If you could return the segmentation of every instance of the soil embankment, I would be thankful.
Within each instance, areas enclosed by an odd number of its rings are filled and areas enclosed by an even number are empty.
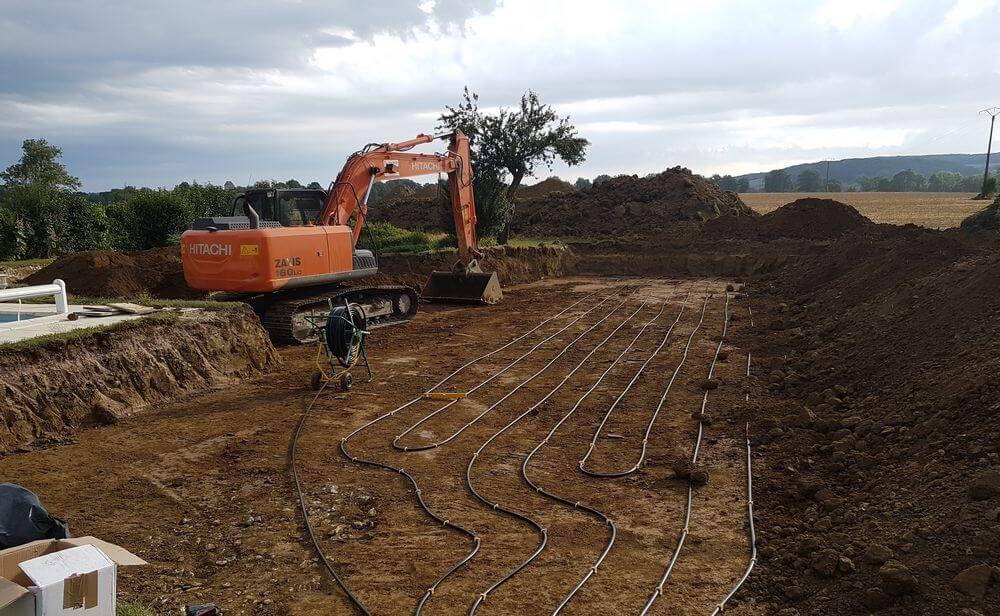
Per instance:
[[[616,238],[631,238],[670,235],[677,231],[723,215],[752,217],[759,216],[743,203],[735,193],[724,191],[713,183],[680,166],[648,177],[620,176],[600,183],[587,190],[551,194],[518,202],[511,225],[514,234],[533,237]]]
[[[570,193],[575,192],[576,188],[571,184],[557,177],[549,177],[542,181],[528,186],[520,186],[514,197],[520,200],[544,197],[557,193]]]
[[[164,299],[188,299],[204,297],[205,293],[188,288],[184,280],[178,247],[167,247],[132,253],[121,253],[110,251],[89,251],[64,256],[25,280],[26,284],[46,284],[59,277],[65,281],[71,293],[87,297],[120,298],[150,297]],[[535,281],[547,277],[568,275],[574,273],[576,260],[572,252],[561,247],[542,246],[538,247],[497,247],[484,249],[484,257],[478,260],[483,271],[496,271],[502,284],[516,284]],[[420,289],[432,270],[451,270],[457,258],[454,250],[444,250],[428,253],[379,255],[379,275],[359,284],[401,284]]]
[[[477,259],[481,269],[486,272],[496,272],[502,286],[532,282],[546,278],[571,275],[576,271],[577,259],[572,251],[562,247],[553,246],[521,247],[506,246],[483,249],[483,258]],[[438,251],[433,253],[386,255],[379,258],[379,275],[369,280],[373,284],[390,284],[405,285],[420,289],[432,271],[451,271],[457,260],[456,252],[452,251]]]
[[[224,310],[194,310],[126,322],[116,327],[73,338],[0,347],[0,455],[38,442],[64,442],[76,429],[109,423],[163,401],[173,400],[182,395],[261,375],[281,362],[258,320],[248,308],[238,306]]]
[[[753,297],[764,328],[758,337],[758,379],[788,404],[756,409],[749,419],[758,446],[758,501],[761,559],[750,587],[758,598],[795,613],[984,614],[1000,611],[1000,587],[988,577],[972,585],[967,581],[983,568],[995,567],[1000,547],[997,512],[1000,501],[1000,411],[1000,388],[995,377],[1000,369],[1000,296],[1000,260],[995,242],[956,231],[940,232],[916,227],[862,224],[809,255],[798,255],[781,269],[759,279]]]
[[[801,198],[762,216],[751,218],[726,215],[706,222],[702,231],[706,237],[715,240],[739,240],[770,241],[779,239],[832,240],[851,232],[874,224],[850,205],[831,199]]]

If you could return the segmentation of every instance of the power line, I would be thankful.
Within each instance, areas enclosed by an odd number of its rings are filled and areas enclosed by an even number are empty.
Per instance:
[[[991,155],[993,129],[996,117],[1000,114],[1000,107],[992,107],[980,111],[980,114],[985,113],[989,114],[991,118],[990,129],[986,154],[986,164],[984,174],[983,184],[981,192],[984,199],[987,195],[987,185],[989,174],[990,155]]]

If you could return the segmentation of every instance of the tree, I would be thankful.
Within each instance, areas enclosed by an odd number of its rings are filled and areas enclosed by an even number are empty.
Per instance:
[[[13,211],[5,207],[0,204],[0,260],[13,260],[20,257],[24,248],[24,239],[19,226],[17,217]],[[4,194],[0,191],[0,200]]]
[[[613,178],[609,174],[601,174],[593,179],[593,186],[597,187],[596,186]]]
[[[232,181],[226,180],[223,186],[225,190],[230,191],[235,191],[236,187],[235,185]]]
[[[180,233],[187,228],[191,215],[190,205],[179,195],[175,191],[142,189],[126,201],[115,203],[106,209],[114,248],[125,250],[139,250],[168,245],[176,242]]]
[[[971,175],[967,176],[963,176],[960,182],[956,185],[955,190],[959,192],[979,193],[982,187],[982,177],[978,175]]]
[[[297,181],[298,180],[292,179],[288,179],[284,184],[286,188],[293,189],[298,189],[303,188],[302,184]]]
[[[982,196],[989,197],[995,195],[997,192],[997,188],[998,182],[996,176],[992,176],[987,179],[981,192]]]
[[[446,106],[446,110],[439,118],[438,130],[460,130],[469,137],[472,150],[472,163],[476,178],[482,178],[489,183],[510,179],[505,196],[511,211],[504,216],[505,220],[498,230],[498,242],[506,243],[509,232],[509,221],[513,213],[513,198],[523,179],[532,175],[539,165],[545,165],[551,172],[554,161],[560,160],[571,166],[583,163],[589,142],[577,135],[576,129],[569,121],[569,116],[561,117],[548,105],[541,103],[536,93],[529,90],[522,95],[519,109],[501,108],[496,114],[485,114],[478,109],[478,96],[466,87],[463,91],[463,102],[456,107]]]
[[[83,195],[77,194],[60,193],[67,202],[63,208],[65,213],[61,222],[62,226],[58,233],[59,242],[56,248],[59,253],[64,253],[107,248],[108,238],[108,223],[104,206],[89,202]]]
[[[30,186],[41,188],[60,190],[76,190],[80,188],[81,184],[78,178],[69,174],[65,168],[58,160],[62,155],[61,149],[48,143],[45,139],[27,139],[22,144],[22,156],[19,162],[10,166],[4,171],[0,173],[0,177],[7,186]]]
[[[574,187],[578,190],[585,190],[591,188],[592,184],[590,180],[582,177],[580,177],[574,182]]]
[[[49,257],[64,251],[100,246],[104,240],[103,210],[92,205],[85,197],[70,192],[80,187],[79,179],[69,174],[59,161],[61,150],[42,139],[28,139],[23,142],[21,159],[0,173],[3,185],[0,195],[0,229],[5,237],[0,248],[7,258],[34,258]]]
[[[818,192],[823,185],[823,179],[819,172],[813,169],[805,169],[798,174],[796,183],[798,191],[803,192]]]
[[[937,171],[928,178],[927,189],[932,192],[950,192],[955,191],[956,187],[962,181],[962,176],[957,172]]]
[[[307,188],[312,189],[322,190],[323,188],[321,184],[319,182],[313,181],[314,182],[310,182]]]
[[[827,192],[842,192],[843,188],[842,184],[839,180],[835,179],[831,179],[826,182],[824,189]]]
[[[764,186],[765,192],[789,192],[792,188],[792,181],[788,174],[783,170],[778,169],[770,171],[765,175],[764,182]]]
[[[895,192],[910,192],[927,190],[927,181],[925,177],[910,170],[905,170],[895,174],[889,183],[888,190]]]
[[[730,175],[721,176],[716,174],[709,179],[724,190],[735,192],[747,192],[749,189],[749,180],[746,178],[737,178]]]

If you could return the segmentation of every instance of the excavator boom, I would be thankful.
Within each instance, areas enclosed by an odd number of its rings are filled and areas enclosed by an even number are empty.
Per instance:
[[[422,297],[427,300],[496,303],[503,297],[495,274],[484,274],[478,267],[477,258],[482,256],[478,248],[470,150],[468,137],[458,130],[445,135],[431,136],[423,134],[404,142],[372,146],[352,155],[330,188],[328,201],[321,217],[323,225],[351,225],[354,245],[358,243],[367,214],[367,200],[374,182],[432,174],[447,174],[458,250],[458,260],[452,272],[433,272],[424,287]],[[410,153],[409,148],[445,137],[449,138],[448,152],[440,154]]]

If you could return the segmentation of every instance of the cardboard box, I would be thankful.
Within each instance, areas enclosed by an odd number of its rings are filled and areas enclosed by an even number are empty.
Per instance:
[[[0,551],[0,616],[116,616],[116,575],[118,566],[135,566],[148,564],[143,560],[119,546],[91,537],[81,537],[68,539],[42,540]]]

